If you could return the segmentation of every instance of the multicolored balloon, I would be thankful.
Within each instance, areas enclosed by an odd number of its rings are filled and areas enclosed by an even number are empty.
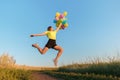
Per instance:
[[[53,21],[56,25],[57,28],[61,22],[62,24],[60,29],[66,29],[64,28],[68,27],[67,18],[66,20],[67,12],[66,11],[63,13],[56,12],[55,19]]]

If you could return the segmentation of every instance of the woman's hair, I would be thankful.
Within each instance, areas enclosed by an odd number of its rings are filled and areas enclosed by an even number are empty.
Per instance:
[[[53,26],[51,26],[50,25],[47,29],[49,32],[52,27]]]

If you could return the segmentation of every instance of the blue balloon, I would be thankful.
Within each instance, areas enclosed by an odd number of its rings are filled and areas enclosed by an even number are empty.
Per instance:
[[[62,23],[62,24],[66,24],[67,22],[65,19]]]
[[[53,22],[54,23],[58,22],[54,19]]]

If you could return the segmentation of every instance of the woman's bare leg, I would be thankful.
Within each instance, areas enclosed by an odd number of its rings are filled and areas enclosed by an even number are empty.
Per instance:
[[[58,51],[56,58],[55,57],[54,62],[55,66],[57,66],[58,60],[62,54],[63,53],[63,49],[59,46],[55,46],[54,49]]]
[[[42,50],[41,46],[40,48],[38,44],[32,44],[32,46],[38,49],[38,50],[41,54],[45,54],[48,50],[47,46],[46,48],[45,46]]]

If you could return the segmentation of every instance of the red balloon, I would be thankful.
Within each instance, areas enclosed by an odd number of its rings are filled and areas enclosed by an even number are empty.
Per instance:
[[[64,18],[64,15],[62,14],[60,14],[59,18],[62,19]]]
[[[63,24],[61,27],[63,30],[65,28]]]

